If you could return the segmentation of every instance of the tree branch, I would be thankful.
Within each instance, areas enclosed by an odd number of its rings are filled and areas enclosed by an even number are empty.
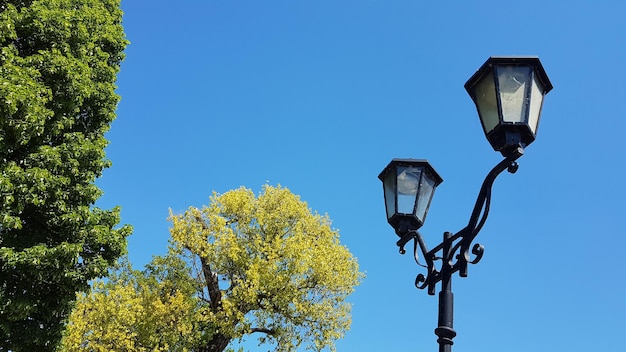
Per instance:
[[[219,286],[219,279],[217,273],[212,272],[210,265],[205,259],[198,255],[200,259],[201,265],[202,273],[206,282],[207,288],[209,295],[211,309],[215,314],[220,306],[222,295]],[[197,222],[201,225],[204,230],[208,230],[208,227],[204,221],[201,216],[196,214],[194,217]],[[188,248],[190,251],[192,250]]]
[[[276,332],[276,331],[272,329],[262,328],[251,328],[250,331],[250,333],[265,333],[265,334],[273,336]]]
[[[202,269],[203,274],[206,282],[212,311],[216,313],[221,303],[222,294],[219,288],[219,282],[217,274],[212,272],[210,266],[204,258],[200,258]]]

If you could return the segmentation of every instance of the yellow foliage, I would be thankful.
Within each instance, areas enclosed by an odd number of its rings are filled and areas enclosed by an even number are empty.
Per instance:
[[[171,235],[174,242],[196,255],[204,270],[209,271],[217,277],[221,296],[219,304],[212,311],[210,320],[219,333],[231,339],[238,338],[255,331],[264,331],[269,339],[278,343],[277,351],[291,351],[302,343],[316,351],[328,346],[333,351],[335,340],[342,337],[350,325],[350,306],[345,300],[362,278],[357,261],[345,246],[340,244],[338,231],[332,229],[330,219],[311,211],[305,202],[285,188],[265,185],[257,198],[251,190],[243,187],[223,194],[213,194],[210,204],[200,209],[191,207],[183,215],[171,215]]]
[[[85,351],[182,351],[193,350],[222,351],[230,341],[255,333],[262,342],[271,342],[277,352],[295,351],[299,346],[319,352],[327,348],[334,351],[334,342],[343,336],[350,326],[350,304],[345,300],[362,279],[356,258],[339,241],[339,233],[331,227],[331,219],[311,211],[305,202],[285,188],[265,185],[258,196],[244,187],[222,194],[213,194],[207,207],[189,209],[182,215],[171,215],[172,248],[165,258],[156,257],[145,272],[132,271],[129,266],[106,282],[96,282],[91,293],[79,296],[64,337],[62,352]]]
[[[76,305],[71,315],[59,350],[65,352],[102,351],[151,352],[180,351],[190,351],[189,347],[198,341],[198,333],[194,331],[194,325],[199,319],[195,309],[197,301],[188,290],[170,290],[171,283],[144,278],[142,273],[130,271],[127,267],[130,272],[114,275],[109,282],[95,281],[90,294],[82,294],[77,297]]]

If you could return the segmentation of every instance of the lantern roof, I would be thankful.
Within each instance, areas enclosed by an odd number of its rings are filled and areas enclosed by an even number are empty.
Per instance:
[[[435,180],[437,185],[441,184],[444,180],[442,178],[430,164],[426,159],[399,158],[394,158],[383,170],[378,177],[381,180],[383,180],[384,176],[389,170],[391,168],[395,165],[399,165],[408,166],[406,165],[415,166],[422,166],[426,168],[427,172],[429,172]]]
[[[527,55],[529,56],[491,56],[464,85],[466,90],[471,94],[471,87],[477,83],[483,75],[495,65],[501,64],[518,65],[529,65],[534,67],[537,74],[537,78],[544,87],[544,95],[554,88],[553,87],[548,77],[546,72],[541,63],[538,56]]]

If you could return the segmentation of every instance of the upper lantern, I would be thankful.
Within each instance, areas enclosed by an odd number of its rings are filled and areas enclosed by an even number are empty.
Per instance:
[[[553,88],[538,57],[490,57],[474,75],[466,82],[465,87],[476,105],[485,135],[494,149],[506,156],[510,148],[525,147],[535,140],[538,125],[544,96]]]
[[[435,189],[443,180],[426,160],[404,159],[393,159],[384,170],[380,173],[379,178],[383,183],[383,188],[388,221],[394,228],[397,234],[401,236],[409,230],[417,230],[422,226],[425,220]]]

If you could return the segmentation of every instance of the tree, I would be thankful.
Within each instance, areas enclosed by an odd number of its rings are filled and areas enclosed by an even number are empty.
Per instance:
[[[198,299],[195,294],[198,290],[197,283],[193,278],[189,267],[180,255],[171,250],[166,256],[153,258],[144,271],[133,270],[128,261],[122,261],[118,268],[107,281],[99,280],[93,284],[93,288],[89,294],[80,294],[76,306],[72,312],[59,352],[103,351],[152,352],[175,351],[181,352],[188,351],[198,345],[204,329],[196,325],[202,321],[199,310]]]
[[[71,316],[61,348],[61,352],[88,351],[186,351],[205,352],[224,351],[231,342],[253,333],[260,333],[260,343],[273,343],[276,351],[294,351],[299,345],[318,352],[327,347],[334,351],[334,341],[343,336],[350,324],[350,306],[345,300],[362,278],[356,259],[339,242],[338,231],[331,229],[329,217],[312,213],[305,202],[285,188],[265,186],[257,198],[249,189],[242,188],[211,197],[210,205],[200,209],[191,207],[183,215],[172,215],[171,246],[167,256],[157,257],[141,272],[131,269],[128,263],[123,264],[106,282],[98,281],[91,293],[81,295]]]
[[[172,223],[171,234],[173,241],[193,257],[198,280],[204,288],[199,294],[206,326],[212,327],[200,351],[220,352],[232,341],[254,333],[260,334],[259,343],[273,342],[276,351],[292,351],[303,344],[308,349],[319,351],[327,347],[334,351],[334,341],[342,337],[350,325],[350,306],[345,300],[362,278],[357,262],[346,247],[340,244],[338,231],[332,229],[329,217],[312,212],[305,202],[285,188],[266,185],[257,198],[250,189],[241,188],[220,195],[214,194],[209,205],[200,209],[191,207],[184,214],[171,216]]]
[[[102,193],[93,183],[110,163],[105,158],[104,149],[107,143],[104,135],[115,116],[115,110],[119,97],[114,93],[116,76],[127,43],[122,28],[119,0],[0,0],[0,351],[35,351],[52,350],[58,342],[77,291],[88,289],[88,281],[105,275],[108,269],[125,251],[129,226],[119,227],[119,209],[104,210],[93,206]]]

